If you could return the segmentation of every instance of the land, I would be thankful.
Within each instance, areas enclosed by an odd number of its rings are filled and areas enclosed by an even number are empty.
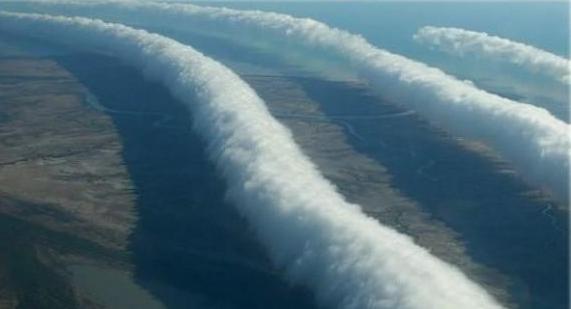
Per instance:
[[[0,42],[0,104],[0,308],[140,308],[237,307],[254,308],[269,304],[284,308],[315,308],[311,294],[302,287],[292,287],[272,265],[245,221],[224,198],[225,184],[207,158],[201,138],[195,135],[186,110],[160,85],[145,80],[138,71],[110,57],[95,54],[59,53],[42,56],[27,53],[9,42]],[[385,102],[357,82],[318,81],[310,78],[248,73],[242,76],[267,103],[273,115],[293,132],[294,139],[322,172],[350,202],[358,203],[368,215],[408,236],[440,258],[456,266],[486,288],[508,306],[527,308],[542,301],[555,309],[562,295],[549,296],[550,291],[560,291],[565,281],[546,288],[531,284],[565,269],[565,239],[566,220],[548,205],[558,205],[545,196],[521,182],[514,171],[481,144],[461,141],[445,134],[394,102]],[[545,254],[535,253],[540,246]],[[528,272],[530,262],[536,266]]]
[[[136,219],[133,212],[134,198],[129,178],[121,158],[122,144],[109,117],[86,106],[83,101],[88,91],[72,75],[53,60],[29,56],[12,45],[11,55],[0,58],[0,279],[0,308],[70,308],[89,305],[90,301],[69,284],[69,275],[61,265],[91,258],[111,264],[125,264],[129,233]]]
[[[56,231],[64,230],[80,237],[93,240],[104,247],[121,250],[125,248],[129,229],[133,224],[133,196],[128,175],[121,161],[122,146],[109,117],[88,107],[83,103],[87,90],[71,75],[51,60],[33,59],[0,59],[0,74],[2,109],[2,122],[0,128],[0,196],[3,200],[2,212]],[[28,207],[19,207],[19,201],[28,203]]]
[[[123,156],[123,141],[111,116],[126,112],[115,111],[98,104],[85,85],[56,60],[31,57],[6,57],[0,60],[0,79],[2,107],[2,120],[0,124],[0,211],[5,218],[17,222],[36,239],[32,241],[10,233],[3,234],[13,244],[8,248],[25,247],[27,251],[16,254],[7,248],[3,264],[13,276],[4,275],[8,287],[2,294],[8,308],[15,307],[30,298],[42,305],[65,307],[94,305],[94,298],[109,301],[108,293],[92,288],[103,284],[94,274],[110,272],[129,281],[129,269],[134,267],[129,259],[129,237],[137,222],[136,192]],[[366,156],[355,152],[347,140],[342,122],[332,122],[319,110],[319,103],[310,99],[299,85],[282,77],[252,75],[243,77],[256,88],[269,104],[275,116],[293,131],[296,141],[320,168],[326,177],[336,184],[341,192],[353,202],[362,205],[368,214],[408,234],[415,235],[418,243],[430,249],[438,255],[480,275],[490,271],[472,262],[465,252],[465,248],[454,232],[440,222],[433,220],[412,201],[401,194],[391,184],[391,176],[384,167]],[[50,287],[54,281],[60,282],[62,292],[34,290],[28,285],[19,287],[9,279],[21,276],[20,270],[12,265],[23,257],[42,270],[29,274],[31,282],[43,278]],[[60,298],[54,303],[41,296],[55,293]],[[76,280],[69,265],[82,277]],[[134,285],[122,284],[119,289]]]
[[[327,114],[321,107],[325,104],[334,104],[332,100],[317,100],[311,97],[306,87],[312,79],[249,75],[243,77],[265,100],[269,105],[273,115],[291,130],[296,142],[312,160],[327,179],[337,186],[339,192],[351,202],[360,205],[365,213],[382,223],[414,238],[415,242],[443,260],[458,266],[474,280],[487,287],[489,291],[506,303],[510,303],[510,298],[507,292],[509,288],[509,279],[502,274],[472,260],[460,235],[440,220],[436,219],[417,202],[403,194],[394,184],[393,177],[387,168],[367,154],[357,151],[351,140],[366,143],[372,140],[360,135],[350,122],[377,122],[392,119],[420,122],[413,112],[392,107],[374,114],[357,112],[340,116]],[[333,82],[330,86],[337,86],[354,92],[369,95],[362,84],[355,82]],[[431,167],[434,161],[429,160],[416,171],[418,177],[431,179],[431,175],[423,172]],[[424,124],[426,131],[435,130]],[[465,147],[478,148],[474,144]],[[432,134],[442,135],[441,131]],[[449,138],[443,135],[444,140]]]

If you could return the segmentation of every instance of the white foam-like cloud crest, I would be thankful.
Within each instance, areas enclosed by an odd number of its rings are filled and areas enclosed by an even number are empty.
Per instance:
[[[556,197],[565,203],[569,202],[569,167],[571,144],[571,131],[569,125],[553,116],[544,109],[504,98],[484,91],[444,73],[440,70],[375,47],[360,36],[328,26],[312,19],[298,18],[283,14],[259,11],[243,11],[225,8],[205,7],[188,4],[176,4],[147,2],[141,3],[132,2],[102,3],[96,1],[88,4],[74,1],[57,1],[53,3],[44,3],[36,9],[60,9],[80,11],[84,14],[100,14],[107,16],[122,13],[137,16],[147,22],[170,23],[183,29],[189,25],[195,26],[204,23],[206,28],[246,34],[250,37],[259,36],[270,41],[281,41],[335,57],[353,67],[378,92],[418,111],[420,115],[442,127],[451,133],[483,141],[512,163],[529,181],[552,192]]]
[[[530,181],[547,188],[563,201],[568,200],[569,172],[569,164],[571,145],[571,131],[566,123],[556,118],[544,109],[510,100],[486,92],[426,65],[386,51],[373,46],[360,36],[336,29],[314,20],[295,18],[287,15],[257,11],[243,11],[221,8],[212,8],[189,5],[147,4],[139,7],[152,7],[159,9],[161,13],[170,12],[177,15],[195,18],[199,17],[251,28],[298,43],[325,53],[333,53],[347,61],[380,93],[396,99],[401,103],[418,111],[425,117],[455,134],[463,135],[484,141],[513,163]],[[137,7],[130,3],[126,6]]]
[[[569,84],[570,80],[570,64],[569,60],[544,50],[525,44],[517,42],[482,32],[471,31],[459,28],[449,27],[439,27],[427,26],[419,29],[417,33],[413,37],[415,41],[428,45],[450,54],[462,57],[468,55],[479,57],[494,61],[498,61],[510,63],[517,65],[533,73],[546,75],[564,84]]]
[[[468,280],[460,271],[432,256],[424,249],[414,244],[410,238],[384,226],[363,214],[358,206],[347,203],[331,184],[325,180],[294,142],[289,131],[271,117],[264,103],[248,85],[229,69],[189,47],[162,36],[116,24],[105,23],[98,20],[31,14],[18,14],[1,12],[0,26],[3,30],[69,43],[79,47],[110,52],[141,69],[150,77],[161,82],[183,103],[190,109],[197,130],[208,143],[208,152],[226,179],[229,187],[229,196],[254,228],[276,264],[284,269],[293,281],[313,288],[320,303],[325,306],[347,308],[455,308],[502,308],[482,288]]]

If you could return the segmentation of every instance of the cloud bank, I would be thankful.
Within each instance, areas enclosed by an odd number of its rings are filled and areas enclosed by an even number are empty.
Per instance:
[[[141,69],[148,77],[161,82],[184,104],[188,107],[197,131],[208,142],[208,152],[227,181],[229,188],[228,196],[252,225],[275,263],[285,271],[291,280],[313,288],[320,303],[325,306],[347,308],[438,308],[501,308],[482,288],[467,279],[461,272],[434,257],[407,237],[381,225],[373,219],[363,214],[358,206],[347,203],[331,184],[325,180],[294,142],[290,132],[271,117],[264,103],[248,85],[229,69],[189,47],[165,37],[117,24],[106,23],[99,20],[31,14],[18,14],[1,12],[0,25],[3,30],[71,44],[81,48],[109,52]]]
[[[474,56],[484,58],[489,60],[505,62],[517,65],[533,73],[538,74],[545,75],[563,84],[569,84],[570,80],[570,64],[569,60],[536,47],[517,42],[480,32],[471,31],[458,28],[438,27],[427,26],[419,29],[414,36],[414,40],[420,43],[429,45],[447,53],[461,57],[468,56]]]
[[[93,2],[89,4],[67,1],[31,6],[36,9],[71,11],[75,14],[100,15],[108,18],[135,19],[144,24],[168,24],[183,30],[201,28],[227,32],[237,37],[247,37],[252,40],[259,39],[290,47],[295,46],[338,61],[351,67],[379,93],[417,111],[420,115],[453,134],[485,142],[511,163],[530,182],[549,191],[566,204],[569,200],[569,167],[571,144],[571,131],[569,125],[555,117],[543,108],[518,102],[492,94],[477,88],[473,84],[454,78],[440,70],[373,46],[360,36],[328,26],[312,19],[298,18],[283,14],[259,11],[243,11],[225,8],[205,7],[188,4],[155,3],[151,2],[137,3],[133,2],[105,3]]]

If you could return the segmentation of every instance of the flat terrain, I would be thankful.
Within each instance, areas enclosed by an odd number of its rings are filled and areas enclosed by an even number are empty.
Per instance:
[[[27,54],[9,42],[0,42],[0,109],[0,308],[30,307],[35,308],[265,308],[315,308],[310,291],[289,284],[279,269],[274,269],[246,223],[224,198],[225,184],[204,153],[204,141],[192,132],[192,123],[186,110],[160,85],[146,81],[139,72],[106,56],[63,52],[41,56]],[[363,84],[266,74],[249,73],[242,76],[264,99],[275,117],[292,130],[295,140],[323,173],[349,201],[360,204],[368,215],[408,235],[432,253],[457,266],[510,307],[531,308],[563,308],[568,282],[557,274],[567,271],[568,222],[553,200],[522,182],[510,167],[480,145],[452,138],[418,118],[415,113],[371,94]]]
[[[122,146],[109,117],[90,108],[83,103],[87,90],[70,74],[52,60],[32,59],[5,59],[0,59],[0,98],[2,102],[2,120],[0,127],[0,198],[4,199],[3,212],[55,230],[63,229],[76,235],[98,241],[101,245],[118,249],[125,247],[128,231],[134,219],[132,212],[133,196],[127,172],[123,166],[121,156]],[[17,206],[16,200],[37,205],[35,210]]]
[[[9,56],[0,57],[0,283],[0,308],[72,308],[82,304],[89,307],[90,301],[70,285],[64,265],[79,260],[94,259],[106,264],[125,264],[129,233],[134,224],[134,196],[127,172],[122,162],[122,145],[109,117],[90,108],[84,102],[87,91],[72,75],[53,60],[30,56],[13,45]]]

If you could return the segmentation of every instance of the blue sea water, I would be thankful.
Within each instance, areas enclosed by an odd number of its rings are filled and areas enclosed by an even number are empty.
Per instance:
[[[207,2],[208,6],[222,6],[240,9],[253,9],[285,13],[298,17],[308,17],[324,22],[332,26],[361,35],[377,46],[415,59],[425,60],[426,49],[413,42],[412,37],[418,28],[425,26],[459,27],[477,31],[485,32],[538,47],[562,56],[569,56],[569,4],[565,2],[477,2],[341,2],[273,2]]]

